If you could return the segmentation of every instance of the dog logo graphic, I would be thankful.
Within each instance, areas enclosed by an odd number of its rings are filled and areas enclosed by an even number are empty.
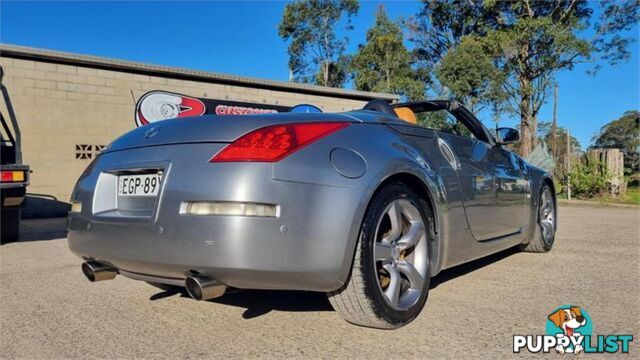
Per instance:
[[[634,338],[633,334],[628,333],[616,334],[593,334],[593,321],[585,308],[574,304],[566,304],[556,308],[547,315],[545,334],[513,334],[513,352],[518,353],[525,351],[532,353],[541,353],[574,354],[598,354],[629,353],[631,344]]]
[[[588,320],[579,306],[574,306],[570,305],[569,307],[563,307],[559,308],[548,316],[548,320],[553,324],[552,327],[555,327],[554,335],[559,336],[561,333],[564,337],[573,338],[579,337],[586,334],[585,332],[591,333],[590,329],[583,332],[582,329],[587,330],[586,325],[588,324]],[[572,346],[566,346],[561,343],[559,343],[555,348],[558,353],[563,354],[566,353],[564,352],[578,354],[584,350],[582,344],[576,344]],[[547,323],[547,328],[549,333],[550,324]]]

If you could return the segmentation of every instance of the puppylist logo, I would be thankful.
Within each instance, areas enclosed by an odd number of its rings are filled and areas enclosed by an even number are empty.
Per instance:
[[[584,308],[573,305],[564,305],[557,308],[548,315],[546,323],[546,335],[513,335],[513,353],[519,353],[524,350],[534,353],[544,352],[542,353],[556,352],[560,354],[571,353],[575,354],[586,353],[628,353],[630,344],[633,340],[633,335],[592,335],[593,329],[591,318]]]

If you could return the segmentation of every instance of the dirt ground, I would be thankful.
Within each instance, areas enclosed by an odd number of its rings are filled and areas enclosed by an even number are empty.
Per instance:
[[[547,315],[561,304],[577,304],[590,313],[594,334],[634,334],[628,358],[640,358],[640,216],[640,208],[562,206],[555,248],[549,254],[532,254],[509,250],[475,262],[444,271],[433,279],[428,302],[422,313],[414,322],[399,330],[383,331],[357,327],[346,323],[334,312],[323,294],[275,291],[249,291],[228,295],[214,301],[198,302],[178,294],[158,290],[144,283],[123,278],[97,283],[89,283],[80,272],[81,261],[69,252],[65,238],[65,219],[28,220],[23,223],[23,241],[0,246],[0,358],[250,358],[491,358],[512,356],[512,335],[517,334],[544,334]]]

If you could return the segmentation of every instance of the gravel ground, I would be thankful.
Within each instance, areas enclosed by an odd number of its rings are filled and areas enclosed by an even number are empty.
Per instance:
[[[29,220],[24,222],[22,242],[0,246],[0,357],[7,358],[240,358],[392,358],[491,358],[511,356],[512,334],[544,334],[547,315],[559,305],[570,303],[580,305],[590,313],[596,334],[635,334],[628,358],[638,358],[640,353],[640,279],[640,208],[588,207],[563,206],[560,210],[560,226],[555,247],[550,254],[532,254],[509,251],[445,271],[434,278],[426,308],[414,322],[399,330],[383,331],[357,327],[344,322],[331,308],[323,293],[251,291],[228,295],[215,301],[197,302],[181,295],[157,290],[144,283],[123,278],[92,284],[85,280],[80,270],[80,260],[68,252],[64,231],[64,219]]]

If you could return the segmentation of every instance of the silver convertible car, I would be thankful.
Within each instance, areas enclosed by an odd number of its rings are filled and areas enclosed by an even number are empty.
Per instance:
[[[500,127],[492,135],[472,113],[454,101],[430,101],[392,105],[376,99],[360,110],[341,113],[286,113],[238,116],[204,116],[162,121],[138,128],[115,140],[82,174],[73,192],[68,237],[70,250],[83,259],[82,271],[91,282],[112,279],[118,274],[166,289],[179,286],[195,299],[206,300],[221,296],[230,288],[301,290],[326,292],[335,310],[350,323],[377,328],[397,328],[417,317],[426,302],[431,277],[448,268],[513,247],[533,252],[547,252],[553,247],[557,218],[554,185],[549,175],[506,149],[505,145],[519,140],[518,130]]]

